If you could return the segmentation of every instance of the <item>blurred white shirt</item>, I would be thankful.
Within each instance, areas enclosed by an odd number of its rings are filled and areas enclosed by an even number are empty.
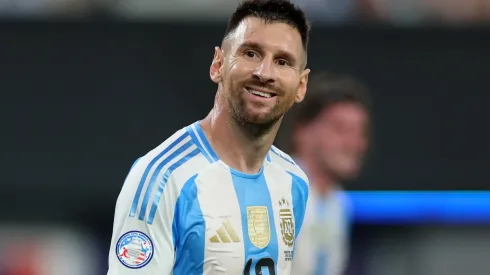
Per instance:
[[[348,261],[350,229],[350,207],[344,192],[340,189],[334,190],[326,196],[321,196],[314,188],[314,184],[310,184],[310,190],[302,230],[296,242],[293,264],[292,274],[311,275],[339,275],[344,274]]]

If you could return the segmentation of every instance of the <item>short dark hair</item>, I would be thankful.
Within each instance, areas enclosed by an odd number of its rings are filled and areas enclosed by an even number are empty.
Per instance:
[[[243,19],[250,16],[259,18],[265,20],[265,22],[283,22],[297,29],[301,36],[303,47],[306,53],[308,46],[310,28],[310,24],[307,20],[303,11],[288,0],[245,0],[236,9],[229,19],[226,31],[224,36],[225,38],[236,29]]]
[[[313,74],[309,77],[308,88],[304,101],[296,106],[293,111],[293,127],[300,124],[304,125],[313,121],[324,110],[329,107],[339,103],[355,103],[365,108],[368,113],[371,111],[371,100],[368,89],[358,80],[348,75],[344,75],[327,72],[323,72],[318,74]]]

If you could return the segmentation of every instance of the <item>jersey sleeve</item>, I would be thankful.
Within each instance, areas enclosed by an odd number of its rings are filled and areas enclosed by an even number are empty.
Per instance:
[[[154,188],[148,188],[152,176],[149,161],[143,157],[136,162],[131,169],[125,181],[116,203],[112,237],[108,260],[109,267],[107,275],[172,275],[175,259],[175,240],[176,230],[174,223],[174,216],[178,195],[172,194],[172,184],[171,179],[167,182],[164,194],[160,194],[161,198],[155,208],[154,202],[158,194],[159,181],[155,179]],[[148,196],[146,190],[150,189]]]

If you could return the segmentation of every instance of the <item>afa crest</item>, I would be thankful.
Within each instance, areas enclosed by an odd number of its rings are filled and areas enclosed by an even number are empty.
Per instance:
[[[280,224],[282,236],[284,243],[289,247],[293,247],[294,243],[295,232],[295,228],[293,218],[293,214],[291,210],[289,202],[283,198],[279,201],[280,212],[279,214],[280,220]]]
[[[268,210],[266,206],[252,206],[247,208],[247,218],[248,232],[249,238],[252,244],[261,249],[266,247],[269,244],[271,235],[270,230],[270,226],[269,219]]]

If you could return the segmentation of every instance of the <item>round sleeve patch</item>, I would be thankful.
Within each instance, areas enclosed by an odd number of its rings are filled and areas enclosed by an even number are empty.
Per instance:
[[[148,264],[151,260],[153,256],[154,252],[154,248],[153,244],[151,240],[145,233],[138,231],[129,231],[121,236],[118,241],[116,245],[116,255],[121,263],[125,266],[129,268],[136,269],[141,268]]]

